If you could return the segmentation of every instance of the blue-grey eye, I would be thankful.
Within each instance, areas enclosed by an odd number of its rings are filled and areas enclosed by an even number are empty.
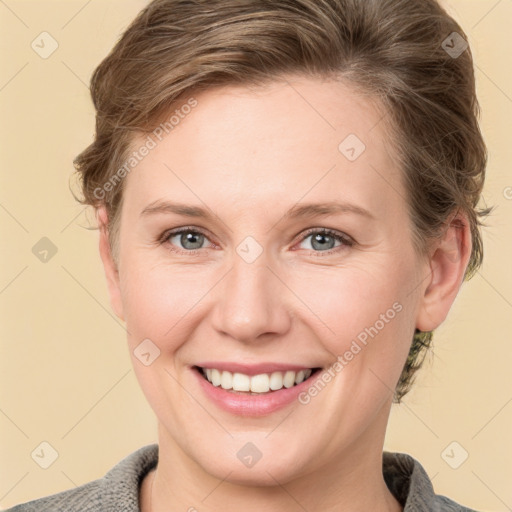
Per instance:
[[[322,232],[313,232],[306,236],[303,240],[303,242],[309,239],[311,240],[310,244],[312,249],[320,251],[330,250],[336,247],[336,242],[338,241],[338,247],[341,243],[339,240],[342,240],[340,236]],[[310,249],[309,246],[305,248]]]
[[[194,250],[202,248],[203,245],[206,238],[203,234],[189,230],[177,232],[170,234],[168,240],[171,244],[175,244],[177,242],[173,242],[173,239],[178,238],[179,242],[178,247],[182,247],[188,250]]]

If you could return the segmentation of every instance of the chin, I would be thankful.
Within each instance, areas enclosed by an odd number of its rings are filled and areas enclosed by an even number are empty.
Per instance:
[[[204,461],[203,469],[212,476],[220,480],[236,485],[259,487],[267,487],[285,484],[299,476],[296,472],[297,466],[296,462],[291,461],[287,463],[274,460],[265,462],[262,458],[252,467],[245,467],[242,463],[234,464],[230,458],[225,464],[215,465],[211,465],[210,462]]]
[[[238,485],[261,486],[273,486],[289,482],[310,472],[310,466],[304,448],[304,442],[283,445],[282,437],[276,436],[275,440],[261,438],[267,433],[258,433],[258,435],[236,435],[223,445],[219,444],[213,451],[211,446],[203,451],[199,446],[199,453],[190,453],[190,457],[208,474],[220,480]]]

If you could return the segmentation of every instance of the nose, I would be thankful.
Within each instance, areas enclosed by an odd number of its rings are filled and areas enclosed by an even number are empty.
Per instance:
[[[222,286],[217,286],[213,316],[213,326],[221,336],[228,336],[244,343],[249,343],[277,337],[287,332],[291,327],[290,305],[286,303],[291,294],[283,283],[284,279],[277,277],[274,269],[269,268],[264,252],[256,261],[249,263],[236,255],[232,267],[222,281]]]

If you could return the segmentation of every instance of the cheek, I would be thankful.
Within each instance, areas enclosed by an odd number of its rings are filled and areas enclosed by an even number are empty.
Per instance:
[[[317,316],[317,322],[324,323],[326,331],[336,338],[340,336],[344,337],[357,335],[360,330],[373,324],[379,320],[381,314],[385,314],[397,301],[404,306],[403,302],[411,300],[406,294],[411,290],[407,285],[407,269],[402,272],[380,265],[380,267],[367,265],[367,268],[333,268],[323,272],[314,271],[304,279],[304,273],[294,275],[290,286],[305,305],[310,311],[310,315]]]
[[[411,292],[414,288],[414,260],[404,259],[398,262],[391,262],[347,268],[330,269],[321,272],[316,271],[306,279],[300,278],[298,274],[290,281],[290,286],[305,304],[301,318],[309,327],[314,326],[313,339],[318,339],[324,348],[330,352],[333,358],[340,356],[344,375],[356,382],[371,368],[392,386],[395,379],[397,379],[407,356],[414,329],[415,307],[415,296]]]
[[[168,265],[152,265],[134,256],[125,261],[124,271],[121,275],[121,290],[127,328],[131,345],[136,345],[144,339],[149,338],[159,347],[167,352],[174,352],[183,341],[180,335],[187,324],[200,312],[205,296],[210,288],[208,280],[204,279],[204,271],[185,267],[175,267]]]
[[[123,303],[128,334],[129,351],[137,378],[144,394],[159,418],[165,418],[164,423],[179,428],[175,423],[180,420],[174,397],[180,396],[181,391],[180,386],[172,376],[177,375],[175,370],[179,365],[179,348],[190,339],[190,334],[194,327],[193,322],[204,313],[202,299],[207,291],[205,280],[198,279],[198,273],[165,265],[153,266],[133,257],[130,261],[126,261],[125,271],[121,277]],[[144,354],[149,352],[151,360],[147,366],[144,362]]]

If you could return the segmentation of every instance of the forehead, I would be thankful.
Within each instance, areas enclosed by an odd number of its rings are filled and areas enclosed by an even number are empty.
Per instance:
[[[285,81],[274,82],[261,87],[226,86],[207,90],[193,96],[195,107],[181,110],[179,103],[169,114],[167,128],[163,125],[149,136],[152,148],[126,178],[125,201],[140,211],[149,203],[167,196],[195,204],[203,197],[214,203],[208,206],[231,206],[239,211],[274,204],[289,206],[302,199],[332,201],[343,199],[370,204],[375,208],[385,208],[386,200],[398,203],[403,199],[399,169],[391,147],[385,111],[379,104],[341,82],[304,78],[296,78]],[[134,149],[149,139],[145,136],[134,141]]]

